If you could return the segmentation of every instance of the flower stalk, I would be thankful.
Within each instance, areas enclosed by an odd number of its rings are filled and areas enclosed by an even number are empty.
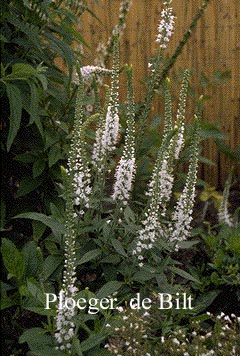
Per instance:
[[[171,0],[164,1],[164,7],[161,13],[161,17],[160,22],[158,26],[158,30],[156,42],[160,44],[156,55],[153,59],[148,65],[150,70],[150,75],[148,80],[147,89],[147,93],[142,114],[141,115],[139,125],[137,143],[138,148],[141,142],[145,126],[149,115],[151,110],[151,106],[154,94],[155,87],[158,79],[161,68],[161,64],[163,59],[162,52],[167,48],[167,44],[172,36],[174,29],[174,17],[172,12],[172,8],[170,6]]]
[[[169,226],[169,241],[174,242],[175,246],[175,250],[178,251],[179,247],[179,242],[186,240],[190,235],[191,229],[191,225],[195,193],[197,177],[197,173],[199,152],[199,148],[200,134],[199,136],[200,127],[198,118],[196,116],[195,128],[192,140],[190,160],[189,170],[188,171],[184,188],[182,193],[175,207]]]
[[[94,145],[93,153],[92,158],[92,163],[100,175],[103,170],[104,172],[108,154],[113,151],[118,140],[119,134],[119,116],[118,112],[119,108],[119,96],[118,92],[119,86],[119,51],[118,36],[114,36],[113,59],[113,66],[111,78],[111,87],[109,95],[107,91],[108,102],[106,110],[106,116],[104,121],[102,118],[96,132],[96,141]]]
[[[233,220],[228,211],[228,202],[230,191],[230,190],[232,179],[233,174],[232,171],[231,171],[226,181],[223,193],[223,197],[219,208],[218,215],[218,219],[220,224],[225,224],[229,226],[229,227],[233,227]]]
[[[113,189],[113,193],[112,198],[122,205],[127,205],[132,187],[133,182],[135,175],[136,170],[135,163],[135,124],[134,120],[135,110],[133,89],[132,78],[132,68],[127,68],[128,86],[128,94],[127,117],[127,125],[125,143],[122,156],[116,169],[115,176],[115,181]]]
[[[86,124],[84,121],[84,94],[83,79],[79,71],[79,85],[76,100],[74,123],[72,138],[68,161],[68,167],[66,171],[66,189],[65,196],[66,200],[65,219],[66,233],[64,237],[65,250],[64,259],[64,264],[63,281],[61,289],[59,293],[59,300],[61,300],[63,306],[66,299],[73,298],[78,290],[76,286],[76,268],[77,264],[75,255],[76,247],[77,230],[76,217],[84,215],[85,209],[89,208],[89,201],[92,190],[91,185],[91,177],[86,154],[84,134]],[[57,349],[71,353],[71,348],[72,340],[75,334],[75,326],[73,319],[75,312],[74,308],[60,308],[60,301],[57,308],[56,325],[56,330],[55,337],[58,344]]]

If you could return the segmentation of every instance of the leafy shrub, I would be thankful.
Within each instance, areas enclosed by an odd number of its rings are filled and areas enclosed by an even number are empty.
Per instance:
[[[6,348],[17,355],[30,351],[35,355],[109,355],[116,352],[144,355],[172,352],[173,345],[177,345],[179,354],[211,353],[219,341],[223,346],[223,352],[234,352],[238,350],[234,340],[238,330],[238,318],[232,322],[226,319],[226,335],[220,333],[222,319],[201,315],[217,296],[219,288],[238,285],[238,226],[225,227],[227,193],[223,201],[221,215],[225,220],[218,228],[220,239],[202,234],[207,247],[205,252],[210,262],[205,270],[186,265],[184,255],[196,251],[200,244],[195,238],[203,232],[191,229],[191,224],[197,178],[197,165],[200,158],[199,145],[204,135],[220,135],[219,131],[201,122],[202,97],[198,102],[194,123],[191,127],[185,128],[185,109],[188,90],[189,70],[183,73],[176,119],[172,111],[171,82],[167,78],[162,54],[172,33],[174,19],[169,1],[165,1],[166,10],[160,23],[158,37],[159,49],[151,61],[146,99],[140,108],[135,104],[131,67],[119,68],[118,35],[123,28],[130,1],[125,0],[121,4],[119,23],[107,45],[107,51],[101,60],[101,66],[76,66],[77,74],[73,82],[73,69],[76,63],[76,55],[71,46],[74,39],[85,45],[84,39],[72,28],[77,16],[88,9],[85,2],[78,6],[78,1],[58,2],[15,1],[4,5],[5,24],[3,28],[4,49],[2,91],[7,120],[4,125],[3,147],[11,164],[4,175],[11,195],[5,194],[3,208],[8,223],[3,222],[6,236],[2,241],[2,252],[5,274],[2,286],[2,308],[9,312],[4,314],[4,326],[12,313],[19,345],[10,340]],[[160,315],[159,310],[147,313],[127,307],[135,295],[156,300],[158,294],[167,291],[176,297],[180,294],[197,297],[195,309],[172,310]],[[152,99],[159,80],[163,85],[165,116],[163,132],[154,132],[159,123],[158,119],[147,129]],[[127,103],[121,106],[118,99],[119,71],[127,75]],[[111,87],[105,86],[105,105],[101,105],[98,84],[100,75],[111,75]],[[189,172],[175,182],[182,194],[174,196],[174,178],[179,172],[180,162],[189,161]],[[106,69],[103,65],[113,51],[113,69]],[[144,169],[141,165],[146,158],[146,153],[150,155],[152,168]],[[67,74],[55,63],[59,56],[65,60]],[[214,324],[211,341],[204,330],[211,326],[211,317]],[[152,134],[156,136],[155,147],[149,149]],[[196,314],[201,323],[193,326]],[[208,1],[204,2],[199,14],[205,9]],[[16,47],[16,52],[11,52],[12,42]],[[61,308],[61,304],[69,302],[68,307]],[[73,306],[77,303],[81,304],[78,311]],[[130,331],[135,345],[131,346]],[[185,142],[187,146],[180,156]],[[210,274],[210,281],[204,277]],[[73,101],[76,96],[75,111]],[[226,339],[233,341],[227,345]]]
[[[66,143],[71,127],[71,114],[75,88],[72,84],[72,78],[75,64],[78,53],[73,50],[73,41],[80,46],[86,45],[81,35],[74,28],[79,16],[83,10],[87,10],[81,2],[73,4],[69,2],[35,1],[25,1],[17,0],[4,3],[2,7],[2,33],[1,95],[3,103],[3,140],[2,149],[4,153],[4,190],[3,204],[5,208],[5,221],[23,210],[32,210],[37,208],[39,212],[50,212],[50,201],[61,205],[55,183],[60,175],[59,163],[66,159]],[[30,234],[28,227],[26,233]]]

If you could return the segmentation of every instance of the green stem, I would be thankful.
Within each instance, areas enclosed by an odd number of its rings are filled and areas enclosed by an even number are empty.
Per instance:
[[[149,81],[147,87],[147,93],[142,113],[139,121],[138,134],[136,140],[137,155],[142,141],[144,131],[148,117],[151,111],[151,106],[154,94],[154,92],[157,80],[157,74],[159,70],[160,69],[158,69],[161,63],[162,59],[161,51],[158,51],[157,57],[153,64],[154,67],[149,78]]]

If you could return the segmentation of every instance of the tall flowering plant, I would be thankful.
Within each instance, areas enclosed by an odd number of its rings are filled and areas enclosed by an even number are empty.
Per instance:
[[[83,108],[83,81],[80,73],[79,85],[76,102],[74,125],[72,137],[72,142],[69,153],[68,166],[66,172],[66,190],[65,194],[66,202],[66,216],[65,223],[67,231],[65,235],[65,259],[62,286],[59,293],[59,301],[63,302],[68,298],[74,297],[77,291],[76,282],[76,241],[77,235],[76,226],[76,219],[78,215],[84,215],[84,208],[89,208],[89,197],[91,192],[89,168],[85,153],[85,146],[82,140],[83,132],[84,113]],[[71,352],[71,343],[75,333],[75,326],[73,319],[75,313],[74,309],[62,308],[59,302],[56,319],[56,331],[55,335],[58,345],[55,349]]]
[[[193,208],[194,204],[195,192],[197,177],[198,160],[199,142],[199,124],[197,121],[192,141],[191,153],[190,160],[190,164],[183,191],[175,207],[174,211],[172,215],[171,223],[169,225],[169,235],[170,241],[175,241],[175,249],[178,250],[179,248],[179,242],[186,240],[190,236],[191,230],[191,225]]]
[[[174,27],[175,17],[173,14],[173,10],[170,5],[172,0],[168,0],[163,3],[164,7],[161,13],[160,21],[158,27],[158,31],[156,41],[158,47],[155,55],[148,64],[150,72],[147,82],[147,93],[140,119],[138,133],[137,142],[140,144],[144,130],[150,111],[155,89],[160,75],[162,70],[162,67],[164,52],[174,32]]]
[[[117,40],[118,36],[115,36],[114,47],[113,46],[114,53],[113,66],[111,78],[111,87],[110,92],[108,96],[108,101],[106,110],[104,118],[102,114],[102,116],[96,131],[96,138],[92,155],[92,163],[96,168],[99,174],[104,170],[106,160],[109,153],[114,150],[119,137],[119,96],[118,92],[119,84],[119,46]]]
[[[157,239],[169,240],[171,242],[176,241],[175,248],[178,249],[178,241],[185,240],[189,236],[191,217],[193,209],[195,188],[196,184],[198,156],[199,134],[198,124],[196,127],[192,142],[189,172],[186,179],[185,187],[181,196],[171,217],[171,221],[167,226],[160,221],[165,217],[167,209],[167,204],[171,198],[174,179],[173,171],[175,163],[179,156],[184,143],[185,110],[188,85],[189,72],[185,71],[179,98],[179,105],[175,122],[172,122],[172,114],[170,93],[169,86],[169,81],[167,79],[165,97],[165,122],[162,141],[149,185],[146,193],[149,198],[147,211],[144,213],[144,217],[142,221],[142,227],[139,232],[136,242],[136,246],[133,251],[133,255],[137,256],[139,262],[139,266],[143,267],[144,251],[153,248]]]
[[[196,125],[192,141],[189,169],[181,196],[173,208],[170,204],[173,190],[175,167],[184,146],[186,98],[188,89],[189,71],[185,71],[179,95],[179,102],[175,119],[172,108],[170,79],[165,82],[165,121],[159,150],[146,193],[147,201],[143,209],[135,209],[136,204],[132,195],[137,168],[136,149],[135,107],[131,67],[125,67],[127,74],[128,92],[126,110],[126,129],[123,149],[119,151],[121,132],[119,102],[119,52],[118,35],[113,39],[113,64],[111,70],[93,66],[82,67],[78,71],[78,90],[72,139],[66,173],[66,211],[65,260],[62,285],[58,296],[61,302],[69,298],[73,301],[78,291],[79,283],[76,278],[76,271],[78,264],[76,256],[78,241],[86,239],[86,230],[91,232],[87,246],[94,246],[93,251],[89,250],[83,260],[88,261],[100,255],[102,259],[98,267],[102,274],[111,275],[111,271],[104,265],[110,261],[121,263],[118,271],[129,269],[130,276],[146,264],[155,264],[153,254],[161,259],[163,246],[170,252],[181,248],[181,242],[190,236],[197,172],[199,137],[199,129]],[[78,329],[76,322],[76,308],[60,308],[60,303],[57,310],[55,335],[58,349],[73,354],[72,344]],[[98,97],[96,103],[97,113],[89,116],[85,110],[84,97],[84,83],[100,74],[111,74],[111,87],[106,89],[106,104],[102,110]],[[160,45],[160,51],[164,50],[172,33],[174,20],[170,6],[170,2],[166,0],[158,31],[157,41]],[[95,129],[94,142],[89,143],[86,139],[87,128],[92,122]],[[108,190],[105,184],[105,177],[114,170],[112,187]],[[151,75],[152,80],[156,79],[158,59]],[[93,204],[98,198],[103,200],[104,204]],[[84,234],[84,238],[79,240],[80,233]],[[118,159],[118,151],[123,152]],[[86,224],[94,225],[89,228]],[[105,205],[107,211],[102,210]]]
[[[221,201],[218,213],[218,219],[220,224],[225,224],[230,227],[233,227],[234,225],[233,219],[229,213],[228,208],[228,201],[232,179],[232,172],[231,172],[228,177],[225,184],[225,188],[224,188],[222,201]]]
[[[113,189],[113,194],[112,196],[115,201],[119,202],[124,205],[128,205],[129,195],[132,189],[133,182],[135,177],[136,167],[135,160],[136,162],[135,153],[135,126],[134,117],[135,113],[134,106],[134,98],[132,82],[132,71],[130,67],[128,70],[128,97],[127,120],[127,126],[125,139],[125,143],[122,155],[120,160],[117,166],[115,174],[115,181]]]
[[[44,152],[30,152],[15,156],[30,167],[32,163],[33,184],[19,186],[18,194],[28,194],[29,189],[43,193],[47,215],[39,212],[22,213],[15,218],[33,220],[33,239],[19,249],[13,242],[18,235],[12,235],[12,229],[8,221],[4,232],[11,235],[11,239],[3,238],[1,251],[6,269],[4,275],[2,308],[11,308],[14,323],[4,336],[25,327],[25,322],[33,316],[35,327],[24,331],[17,345],[6,337],[6,353],[29,354],[41,356],[90,356],[129,355],[150,356],[163,354],[212,355],[221,350],[222,355],[239,353],[237,333],[239,329],[235,314],[220,314],[216,320],[209,320],[211,324],[215,323],[216,331],[206,329],[210,314],[199,315],[200,325],[196,324],[196,316],[206,308],[206,304],[230,291],[229,306],[223,305],[235,313],[238,297],[235,286],[239,286],[239,245],[240,227],[237,223],[238,208],[232,217],[228,209],[228,198],[234,195],[230,192],[231,174],[227,181],[218,213],[219,224],[192,230],[193,214],[199,155],[201,111],[199,105],[194,120],[193,130],[186,126],[186,113],[189,71],[184,72],[179,95],[177,110],[173,110],[170,79],[166,76],[186,42],[209,1],[205,0],[172,57],[166,59],[165,51],[174,32],[174,18],[171,0],[163,0],[164,7],[158,25],[156,41],[156,52],[149,64],[149,74],[146,79],[146,97],[142,104],[135,105],[132,68],[127,66],[120,67],[118,38],[122,33],[131,1],[121,0],[120,5],[119,21],[113,30],[107,45],[94,65],[77,66],[77,74],[73,81],[71,95],[66,106],[67,112],[73,113],[74,119],[71,135],[69,131],[71,120],[60,122],[53,119],[45,128]],[[55,137],[54,127],[62,141],[62,130],[71,137],[66,168],[62,167],[63,183],[56,186],[64,189],[61,197],[47,194],[35,184],[45,181],[44,167],[50,168],[59,181],[58,164],[65,156],[62,151],[66,146]],[[151,103],[156,91],[159,95],[164,107],[163,131],[156,129],[160,116],[150,122]],[[120,73],[122,79],[126,78],[126,103],[120,102],[118,90]],[[66,2],[80,11],[89,10],[86,6],[87,1],[74,0]],[[201,259],[197,260],[197,248],[187,254],[182,250],[195,246],[197,242],[201,242]],[[178,175],[183,160],[190,162],[186,175]],[[100,86],[102,76],[109,76],[109,85]],[[37,2],[24,0],[34,12]],[[4,326],[9,320],[9,309],[4,314]],[[167,294],[166,303],[170,308],[162,308],[165,300],[163,291]],[[72,101],[76,94],[75,114],[72,109]],[[106,67],[113,52],[112,66]],[[196,223],[201,223],[204,218],[197,216]],[[202,240],[196,241],[192,236],[200,236]],[[30,85],[31,97],[35,91]],[[194,257],[194,265],[188,261]],[[59,33],[64,34],[59,24]],[[194,323],[189,322],[194,314]],[[192,293],[194,308],[191,307]],[[33,313],[41,316],[35,319]],[[5,203],[2,207],[5,216]],[[203,321],[204,329],[199,328]]]

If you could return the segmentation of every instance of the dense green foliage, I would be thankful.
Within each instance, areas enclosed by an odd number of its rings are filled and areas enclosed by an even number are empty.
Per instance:
[[[79,32],[75,30],[75,25],[84,11],[90,11],[84,1],[39,1],[18,0],[1,3],[1,81],[2,121],[2,140],[1,149],[3,158],[2,163],[1,228],[8,239],[3,240],[2,249],[4,256],[4,262],[10,277],[16,279],[11,287],[3,283],[2,290],[2,308],[21,304],[22,296],[26,294],[26,288],[29,278],[37,278],[43,268],[42,264],[51,249],[52,241],[44,241],[44,237],[49,236],[49,230],[45,226],[56,227],[55,231],[62,232],[60,225],[46,215],[57,214],[64,209],[63,199],[59,195],[58,184],[61,176],[60,163],[65,162],[69,136],[72,125],[72,114],[76,88],[72,80],[76,60],[82,58],[81,47],[87,45]],[[13,309],[13,318],[16,322],[18,333],[22,330],[21,321],[25,306],[20,309]],[[36,218],[32,223],[25,219],[11,219],[17,215],[26,211],[35,211]],[[10,349],[14,348],[14,339],[18,338],[19,334],[8,341],[5,352],[9,355]],[[57,267],[61,261],[58,256],[54,256],[52,261],[47,259],[46,263],[52,263]],[[5,290],[10,291],[11,299],[5,298]],[[8,323],[8,312],[5,313],[4,322]],[[25,250],[19,253],[15,244]],[[31,320],[34,315],[30,313],[26,320]],[[14,334],[10,329],[6,335]],[[78,50],[73,49],[73,43]],[[7,277],[4,272],[3,280]],[[56,266],[55,260],[59,262]]]
[[[3,106],[3,135],[2,150],[5,152],[3,166],[4,183],[3,210],[5,206],[6,220],[20,212],[31,209],[50,213],[50,202],[59,201],[56,189],[56,182],[60,174],[59,161],[65,160],[67,137],[71,128],[71,112],[75,89],[72,84],[72,78],[75,61],[80,56],[73,49],[73,41],[78,48],[86,44],[80,34],[74,29],[74,25],[85,8],[79,8],[74,14],[74,8],[71,2],[31,1],[9,1],[2,4],[2,35],[1,94]]]

